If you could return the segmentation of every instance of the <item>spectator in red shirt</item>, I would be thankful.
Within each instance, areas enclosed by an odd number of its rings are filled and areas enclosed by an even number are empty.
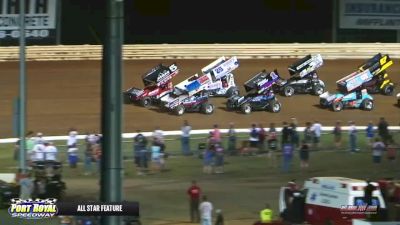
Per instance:
[[[197,182],[194,180],[193,179],[192,184],[187,191],[188,196],[189,194],[190,206],[190,214],[191,222],[194,223],[199,223],[200,219],[199,214],[199,210],[200,198],[201,190],[199,186],[197,186]]]

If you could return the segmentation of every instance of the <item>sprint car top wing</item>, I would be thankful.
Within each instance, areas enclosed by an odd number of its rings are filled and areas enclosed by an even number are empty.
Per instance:
[[[336,82],[339,90],[346,91],[344,92],[349,92],[354,90],[361,86],[366,82],[370,81],[371,80],[373,76],[371,72],[368,70],[364,70],[366,71],[358,72],[354,72],[347,76],[337,81]]]
[[[206,75],[198,76],[198,74],[196,74],[181,82],[179,84],[175,85],[174,89],[175,94],[179,94],[178,95],[186,93],[190,96],[200,92],[204,90],[209,83],[211,82],[208,76]]]
[[[212,76],[214,81],[220,79],[234,70],[239,67],[239,62],[236,56],[232,57],[228,59],[226,57],[222,56],[205,67],[201,70],[203,74],[208,74],[209,72]]]
[[[168,67],[164,65],[160,64],[159,64],[141,77],[145,86],[157,85],[158,86],[162,85],[170,81],[174,76],[178,74],[179,70],[176,64],[172,64]]]
[[[279,80],[279,75],[274,72],[270,72],[270,73],[263,70],[263,71],[257,74],[247,81],[244,85],[246,92],[249,92],[255,90],[259,92],[260,93],[271,88],[273,84]]]
[[[288,67],[289,72],[291,76],[297,75],[298,74],[301,78],[305,76],[314,71],[323,65],[323,60],[321,55],[319,54],[310,54],[301,59],[297,61],[293,64]]]
[[[370,70],[370,72],[374,75],[376,75],[380,73],[385,70],[393,64],[393,62],[390,58],[388,54],[384,55],[383,55],[380,53],[378,53],[370,59],[368,60],[363,64],[358,67],[360,71]]]

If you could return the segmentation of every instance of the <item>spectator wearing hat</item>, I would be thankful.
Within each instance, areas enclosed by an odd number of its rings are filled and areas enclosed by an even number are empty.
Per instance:
[[[183,126],[181,128],[181,143],[182,151],[183,155],[189,155],[191,154],[190,147],[190,135],[191,129],[192,129],[187,120],[184,120]]]

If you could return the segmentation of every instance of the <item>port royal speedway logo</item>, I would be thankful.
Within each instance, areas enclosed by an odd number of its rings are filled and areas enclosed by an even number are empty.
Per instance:
[[[340,209],[341,213],[344,214],[376,214],[378,209],[378,207],[373,205],[357,205],[359,206],[353,205],[342,205]]]
[[[56,205],[57,199],[52,198],[46,199],[38,199],[34,200],[30,199],[26,200],[19,199],[13,198],[15,199],[11,199],[11,205],[8,210],[9,214],[14,218],[31,219],[42,219],[54,217],[57,214],[58,210]]]

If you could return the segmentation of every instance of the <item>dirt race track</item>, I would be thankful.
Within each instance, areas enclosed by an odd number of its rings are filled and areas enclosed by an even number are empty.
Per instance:
[[[62,61],[60,62],[31,62],[27,64],[28,80],[27,130],[40,131],[48,135],[64,135],[70,127],[75,127],[81,132],[99,132],[100,126],[100,95],[101,61]],[[210,100],[216,105],[216,110],[213,115],[206,115],[198,113],[188,113],[180,117],[165,112],[161,112],[155,108],[147,109],[132,105],[123,105],[124,114],[123,127],[124,132],[134,132],[138,129],[149,131],[160,125],[163,130],[178,130],[185,118],[189,121],[194,129],[211,128],[213,124],[218,123],[222,127],[226,127],[229,122],[235,122],[237,127],[247,127],[254,122],[261,122],[267,126],[271,121],[279,124],[283,121],[295,116],[302,126],[306,121],[320,120],[325,125],[332,125],[337,120],[342,120],[345,124],[349,120],[355,120],[358,125],[364,125],[371,120],[375,122],[382,116],[386,117],[391,125],[398,125],[400,121],[400,108],[395,105],[396,100],[395,96],[374,95],[375,99],[375,109],[369,112],[351,108],[341,112],[333,112],[327,109],[318,108],[319,97],[310,95],[297,95],[289,98],[278,95],[278,98],[282,104],[282,111],[277,114],[266,112],[254,112],[250,115],[225,111],[225,98],[214,98]],[[0,138],[12,137],[12,129],[13,99],[18,95],[18,62],[1,62],[0,89]],[[287,66],[292,63],[295,59],[265,60],[239,60],[241,65],[235,72],[236,82],[244,92],[242,84],[253,75],[263,69],[271,70],[277,68],[282,77],[288,78]],[[326,82],[329,91],[335,91],[335,81],[355,70],[364,60],[326,60],[324,66],[319,70],[320,78]],[[168,63],[175,62],[171,60],[143,60],[141,61],[125,61],[124,66],[125,76],[122,88],[126,89],[131,86],[142,87],[140,76],[159,62]],[[176,60],[182,72],[174,80],[175,84],[187,77],[196,73],[203,67],[212,61],[210,60]],[[400,81],[400,61],[396,59],[394,64],[388,71],[392,80],[398,85]],[[400,91],[397,86],[396,93]]]

